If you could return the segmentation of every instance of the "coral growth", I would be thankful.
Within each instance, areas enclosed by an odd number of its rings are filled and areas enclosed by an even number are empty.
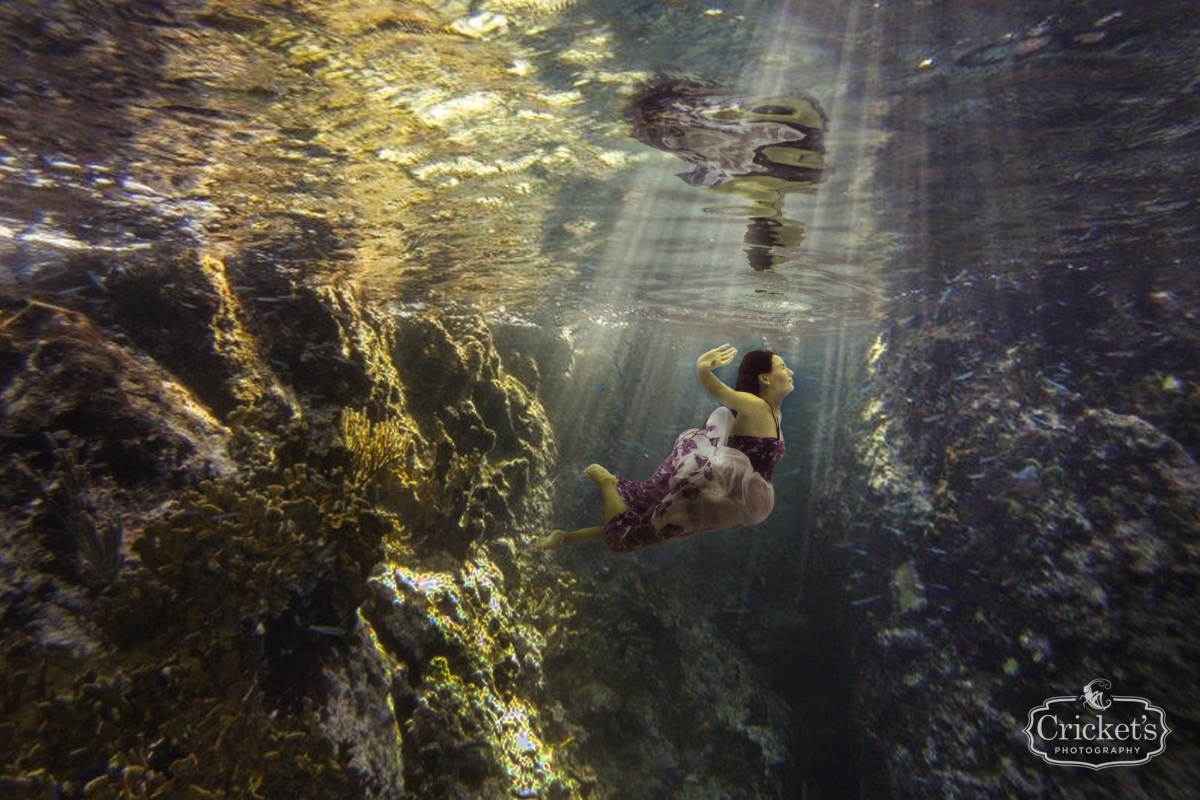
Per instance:
[[[405,663],[402,681],[394,682],[392,700],[402,732],[406,767],[406,786],[417,796],[435,798],[448,796],[449,776],[458,779],[476,796],[573,797],[572,781],[561,773],[549,744],[540,736],[537,703],[543,692],[540,660],[543,638],[504,597],[502,572],[483,555],[475,555],[460,573],[419,572],[400,566],[389,566],[373,581],[372,598],[363,608],[364,622],[376,647],[390,660]]]
[[[523,623],[529,568],[510,536],[543,509],[539,477],[551,458],[553,439],[536,398],[504,371],[486,327],[475,317],[398,319],[383,315],[337,285],[295,289],[285,302],[308,324],[283,324],[288,315],[257,313],[239,300],[231,276],[211,263],[175,255],[180,271],[166,296],[156,268],[122,276],[94,320],[70,309],[35,304],[7,316],[0,351],[8,364],[3,428],[14,460],[1,475],[18,503],[8,509],[2,574],[6,611],[0,737],[5,795],[399,797],[409,783],[427,797],[452,796],[456,785],[479,785],[498,798],[527,790],[568,797],[571,781],[555,772],[539,734],[541,636]],[[395,562],[384,576],[431,561],[471,600],[449,615],[446,595],[429,602],[372,603],[368,625],[358,612],[382,584],[369,578],[387,551]],[[180,323],[200,350],[155,342],[126,304],[155,291],[166,305],[183,303]],[[414,358],[404,344],[418,336],[440,344],[445,359]],[[440,630],[449,638],[426,650],[385,644],[420,640]],[[482,748],[473,725],[488,727],[498,744]],[[87,585],[85,591],[55,582],[56,573]],[[501,567],[488,567],[481,549],[496,553]],[[412,698],[437,712],[413,715]]]
[[[343,796],[353,782],[338,764],[329,745],[320,743],[315,721],[301,711],[319,698],[319,664],[339,648],[340,638],[327,635],[327,630],[353,631],[371,565],[382,557],[382,540],[392,527],[361,498],[300,464],[207,482],[179,498],[170,512],[146,525],[134,546],[142,567],[121,574],[103,596],[94,617],[100,645],[86,661],[57,663],[47,681],[20,677],[46,673],[37,646],[21,637],[6,651],[6,674],[25,683],[9,694],[3,750],[13,754],[10,787],[86,787],[89,792],[123,791],[129,796],[190,792],[274,797],[294,786],[309,796]]]
[[[364,411],[343,409],[341,423],[341,434],[351,455],[351,471],[353,483],[361,487],[387,470],[394,470],[405,462],[412,446],[412,428],[396,417],[378,422],[372,422]]]
[[[50,432],[44,437],[56,463],[50,475],[31,469],[19,458],[14,460],[31,488],[46,507],[50,517],[49,523],[68,535],[79,562],[77,566],[84,580],[96,586],[105,586],[115,579],[121,567],[124,524],[120,517],[104,518],[97,509],[89,476],[80,459],[81,442],[68,436],[63,443]]]

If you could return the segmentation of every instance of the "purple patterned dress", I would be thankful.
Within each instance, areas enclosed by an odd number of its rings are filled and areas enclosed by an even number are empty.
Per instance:
[[[705,429],[688,429],[677,438],[673,451],[649,480],[640,483],[617,477],[617,491],[629,509],[612,517],[604,527],[604,541],[614,555],[619,555],[687,538],[698,533],[755,524],[765,519],[773,507],[774,494],[772,479],[775,466],[785,453],[782,438],[739,435],[728,436],[736,412],[721,406],[709,416]]]

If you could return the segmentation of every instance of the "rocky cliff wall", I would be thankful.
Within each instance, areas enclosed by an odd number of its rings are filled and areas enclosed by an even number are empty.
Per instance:
[[[547,498],[538,483],[553,455],[553,436],[536,398],[504,369],[487,327],[472,313],[385,316],[337,283],[265,288],[235,260],[179,251],[129,264],[104,285],[66,305],[10,297],[2,319],[4,472],[4,715],[5,787],[16,796],[164,796],[185,791],[231,796],[442,796],[460,784],[489,797],[524,791],[569,796],[571,781],[557,773],[532,717],[543,696],[539,663],[544,641],[532,621],[529,591],[543,570],[524,559],[515,531],[531,525]]]
[[[1194,428],[1200,341],[1187,293],[1152,290],[1131,302],[1110,298],[1070,351],[1005,315],[1027,314],[1017,289],[964,280],[881,335],[868,357],[869,390],[845,426],[865,429],[826,489],[817,530],[815,562],[837,570],[842,585],[830,613],[844,619],[861,672],[854,679],[855,717],[886,773],[887,792],[894,797],[1183,797],[1194,782],[1195,670],[1200,644],[1190,620],[1200,584],[1200,479]],[[1171,730],[1165,754],[1143,767],[1095,771],[1050,766],[1029,751],[1023,730],[1030,710],[1049,697],[1078,694],[1097,676],[1111,680],[1115,693],[1147,697],[1165,709]]]

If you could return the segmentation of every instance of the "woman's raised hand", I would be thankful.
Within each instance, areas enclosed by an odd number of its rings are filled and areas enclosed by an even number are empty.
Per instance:
[[[731,362],[737,352],[736,348],[731,347],[726,343],[717,348],[710,351],[701,356],[697,362],[697,368],[703,370],[712,370],[725,365]]]

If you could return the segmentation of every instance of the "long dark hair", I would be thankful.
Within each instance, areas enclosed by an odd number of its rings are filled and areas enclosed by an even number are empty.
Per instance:
[[[734,387],[735,391],[752,393],[760,396],[761,388],[758,379],[760,375],[770,372],[773,368],[773,358],[777,354],[768,349],[752,351],[745,354],[740,364],[736,383]]]

